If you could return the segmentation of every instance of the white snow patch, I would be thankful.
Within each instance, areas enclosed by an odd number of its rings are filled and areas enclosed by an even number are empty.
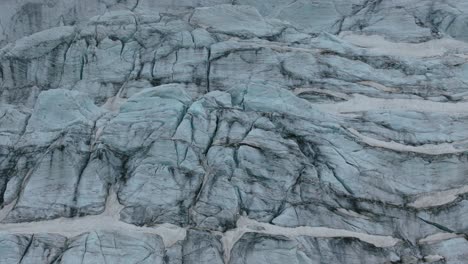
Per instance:
[[[425,262],[430,263],[440,261],[446,259],[442,256],[438,255],[426,255],[428,256],[424,256],[423,259]]]
[[[450,114],[466,114],[468,110],[468,102],[451,103],[428,101],[429,100],[409,99],[393,99],[373,98],[358,94],[353,94],[353,97],[349,100],[344,102],[324,104],[319,104],[315,106],[322,111],[338,114],[342,113],[359,112],[375,110],[401,110],[423,112],[445,113]]]
[[[0,224],[0,233],[19,234],[49,233],[62,235],[68,237],[72,237],[85,233],[100,230],[119,232],[123,231],[127,232],[146,233],[159,235],[163,240],[166,247],[170,247],[180,240],[184,240],[186,236],[186,228],[179,227],[174,225],[165,223],[154,227],[140,227],[119,221],[119,213],[122,207],[119,203],[115,193],[110,193],[105,210],[102,214],[93,216],[88,216],[73,218],[61,218],[52,220],[22,223],[14,223]],[[330,238],[337,237],[352,237],[381,248],[392,247],[402,240],[389,236],[373,235],[346,230],[323,227],[307,227],[305,226],[293,228],[276,226],[271,224],[258,222],[242,216],[237,223],[237,227],[224,233],[221,233],[224,250],[224,258],[228,264],[231,251],[234,245],[245,233],[250,232],[260,233],[274,235],[282,235],[291,238],[302,236]]]
[[[403,152],[411,152],[432,155],[452,154],[464,152],[468,150],[468,140],[451,144],[447,143],[435,144],[426,144],[418,146],[412,146],[406,145],[392,141],[384,141],[372,138],[362,134],[356,130],[352,128],[347,128],[347,130],[357,137],[361,141],[371,146],[389,149],[391,150]],[[463,147],[455,147],[455,145],[465,146]]]
[[[323,227],[313,227],[303,226],[294,228],[278,226],[253,220],[246,217],[241,217],[237,222],[237,227],[224,233],[222,240],[224,248],[224,258],[226,263],[228,263],[230,258],[230,253],[234,245],[245,233],[250,232],[274,235],[282,235],[291,238],[302,236],[330,238],[337,237],[349,237],[356,238],[364,242],[372,244],[377,247],[385,248],[386,247],[393,247],[402,240],[389,236],[373,235],[346,230]]]
[[[186,233],[186,229],[170,224],[165,223],[154,227],[140,227],[119,221],[119,213],[123,206],[119,204],[117,197],[114,192],[110,192],[109,196],[106,203],[106,209],[102,214],[98,215],[70,218],[60,218],[52,220],[44,221],[20,223],[14,223],[0,224],[0,232],[19,234],[48,233],[57,234],[69,237],[77,236],[83,233],[99,230],[112,231],[116,232],[123,231],[154,234],[159,235],[163,240],[166,247],[169,247],[178,241],[185,239]]]
[[[442,56],[448,53],[455,53],[464,54],[468,53],[468,45],[464,42],[449,38],[436,39],[421,43],[413,43],[393,42],[386,40],[383,36],[373,35],[360,35],[349,32],[343,32],[339,35],[342,39],[352,44],[366,49],[370,52],[377,55],[386,55],[402,57],[411,57],[418,58]]]
[[[419,244],[431,244],[446,240],[452,239],[454,238],[463,237],[463,235],[456,234],[452,233],[435,233],[437,234],[433,234],[419,240],[418,243]]]
[[[461,187],[442,191],[427,193],[420,195],[412,202],[407,205],[418,209],[423,208],[435,207],[451,203],[452,202],[457,199],[459,195],[463,194],[468,193],[468,185],[466,185]]]

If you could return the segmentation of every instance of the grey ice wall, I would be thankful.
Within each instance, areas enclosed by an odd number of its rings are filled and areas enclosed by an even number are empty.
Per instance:
[[[468,2],[461,0],[159,0],[1,0],[0,11],[0,263],[149,263],[182,264],[431,263],[467,263],[468,255],[468,74]]]

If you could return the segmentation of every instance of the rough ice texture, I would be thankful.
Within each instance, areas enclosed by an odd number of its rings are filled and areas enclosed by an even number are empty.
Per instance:
[[[124,263],[205,264],[404,263],[466,263],[468,256],[468,198],[468,4],[463,0],[300,0],[294,1],[272,0],[1,0],[0,13],[0,263]]]

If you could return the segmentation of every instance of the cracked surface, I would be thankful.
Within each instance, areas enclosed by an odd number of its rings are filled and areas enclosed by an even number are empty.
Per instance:
[[[290,1],[230,0],[177,1],[123,0],[78,1],[4,0],[0,7],[0,263],[232,263],[465,263],[468,256],[466,235],[468,151],[468,35],[466,26],[468,5],[460,0],[381,1],[377,0]]]

